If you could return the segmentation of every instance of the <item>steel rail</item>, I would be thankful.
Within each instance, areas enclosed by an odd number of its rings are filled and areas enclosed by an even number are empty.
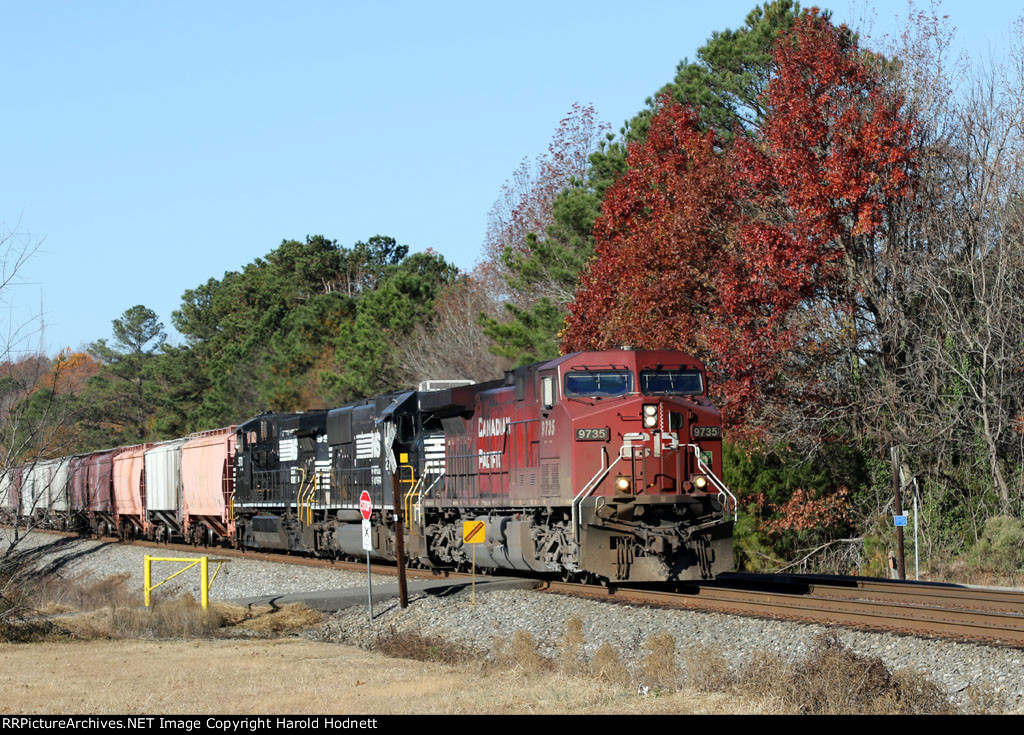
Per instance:
[[[816,595],[744,590],[711,585],[697,585],[688,593],[622,588],[605,589],[550,582],[545,588],[552,592],[602,598],[606,600],[633,604],[666,606],[830,624],[834,624],[931,636],[959,638],[1024,646],[1024,612],[1010,613],[994,611],[980,611],[903,602],[856,599],[837,599]]]
[[[730,573],[718,577],[714,584],[724,586],[737,583],[760,585],[776,588],[786,586],[803,589],[808,593],[818,596],[854,599],[890,600],[901,602],[914,602],[925,605],[934,604],[947,607],[1015,613],[1024,613],[1024,591],[1007,588],[991,588],[956,584],[824,575],[774,575]]]

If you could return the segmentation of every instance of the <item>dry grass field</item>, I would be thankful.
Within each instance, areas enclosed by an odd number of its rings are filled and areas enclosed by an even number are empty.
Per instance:
[[[791,662],[766,653],[734,671],[717,648],[678,651],[670,633],[651,635],[638,659],[625,663],[608,643],[586,657],[583,624],[577,617],[567,620],[556,658],[541,656],[535,639],[525,630],[495,641],[490,651],[475,650],[453,641],[388,630],[359,644],[371,650],[295,637],[303,631],[320,627],[325,616],[301,606],[246,608],[216,602],[207,612],[189,595],[163,599],[143,609],[119,576],[101,580],[81,579],[46,583],[32,590],[33,605],[0,626],[0,674],[0,714],[504,714],[508,713],[589,714],[947,713],[957,711],[946,695],[924,676],[912,671],[890,671],[878,658],[855,654],[833,634],[819,638],[806,658]],[[969,711],[994,710],[989,693],[979,689]]]
[[[487,671],[471,660],[464,667],[393,658],[355,648],[296,639],[232,641],[206,639],[187,641],[104,640],[0,645],[0,711],[4,714],[232,714],[545,713],[549,714],[602,713],[753,713],[774,711],[770,702],[747,703],[731,695],[682,691],[669,694],[641,696],[621,685],[551,672],[525,676],[517,670]]]

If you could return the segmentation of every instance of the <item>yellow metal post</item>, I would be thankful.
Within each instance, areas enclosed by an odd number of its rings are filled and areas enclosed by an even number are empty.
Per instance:
[[[201,605],[204,610],[208,609],[209,603],[208,563],[208,557],[204,556],[201,559],[201,574],[202,580]]]
[[[209,580],[209,560],[208,556],[185,558],[153,557],[146,554],[144,570],[144,585],[145,605],[150,607],[151,599],[151,591],[199,564],[201,571],[201,603],[204,610],[209,607],[209,590],[223,565],[230,560],[224,559],[214,559],[217,564],[213,580]],[[184,563],[186,566],[170,575],[165,579],[156,584],[152,584],[151,565],[153,561]]]
[[[145,601],[145,606],[149,607],[151,603],[151,555],[145,555],[144,572],[144,583],[145,591],[144,595]]]

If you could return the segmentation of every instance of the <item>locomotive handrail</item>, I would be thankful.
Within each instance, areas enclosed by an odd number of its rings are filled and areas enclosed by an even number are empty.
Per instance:
[[[436,477],[427,488],[421,488],[417,497],[417,502],[421,504],[425,495],[429,494],[444,476],[444,472],[436,475]]]
[[[406,519],[410,518],[410,502],[411,495],[414,491],[419,481],[416,480],[414,468],[409,463],[399,464],[397,469],[399,476],[399,484],[406,484],[410,486],[408,490],[404,493],[402,503]],[[401,474],[403,469],[409,470],[409,480],[402,479]],[[420,481],[425,476],[421,475]]]
[[[413,496],[426,479],[427,475],[422,474],[419,479],[415,481],[415,484],[407,490],[403,498],[403,506],[405,510],[405,518],[408,519],[412,518],[412,504],[411,500]]]
[[[306,525],[311,525],[313,521],[313,512],[312,507],[316,499],[319,488],[319,473],[314,471],[308,490],[303,499],[304,501],[306,520]]]
[[[687,444],[686,446],[692,449],[694,453],[698,468],[708,476],[718,491],[719,502],[723,505],[723,508],[727,508],[727,501],[731,500],[733,509],[734,523],[738,517],[738,501],[736,497],[708,466],[703,463],[700,455],[701,449],[699,445],[693,444]]]
[[[574,498],[572,508],[572,515],[573,533],[574,539],[578,544],[580,540],[580,518],[579,507],[583,500],[593,492],[601,481],[622,458],[622,452],[624,445],[620,447],[616,460],[610,464],[607,464],[607,451],[602,447],[601,459],[603,464],[598,471]]]
[[[303,524],[305,495],[308,491],[308,487],[304,488],[303,486],[306,481],[306,472],[305,468],[297,468],[302,474],[298,484],[298,488],[295,501],[296,509],[296,515],[300,528]]]

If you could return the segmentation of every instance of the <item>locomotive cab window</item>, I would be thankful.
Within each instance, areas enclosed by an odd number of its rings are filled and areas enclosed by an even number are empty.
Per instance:
[[[610,397],[626,395],[633,392],[633,374],[628,371],[616,370],[612,371],[579,371],[566,374],[564,391],[567,397],[599,397],[606,396]]]
[[[415,436],[415,423],[412,416],[408,414],[402,414],[397,417],[396,424],[397,431],[396,434],[397,441],[401,444],[410,444],[413,440]]]
[[[640,384],[642,393],[646,395],[701,395],[704,389],[701,372],[694,370],[645,370],[640,372]]]

